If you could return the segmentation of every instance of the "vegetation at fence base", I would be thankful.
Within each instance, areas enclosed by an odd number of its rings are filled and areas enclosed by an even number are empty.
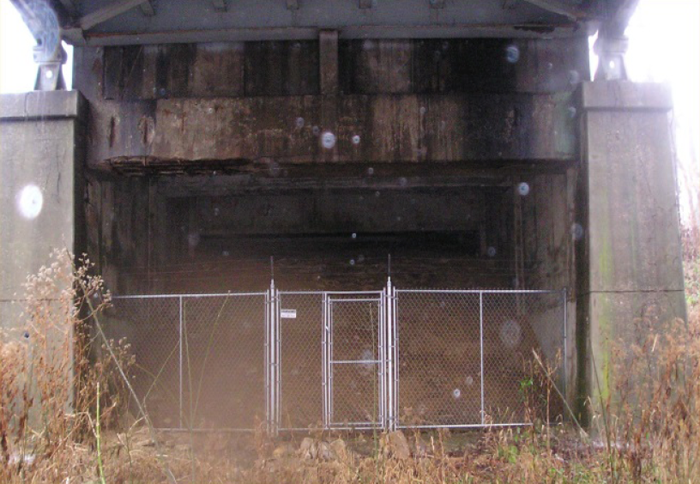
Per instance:
[[[158,434],[149,424],[149,419],[123,378],[134,364],[127,344],[106,340],[99,328],[100,310],[110,302],[99,278],[89,275],[89,262],[74,265],[70,254],[56,252],[53,263],[29,279],[21,329],[0,337],[0,483],[149,483],[153,482],[218,483],[402,483],[555,482],[598,483],[623,482],[700,483],[700,306],[691,306],[689,322],[635,320],[637,341],[616,343],[612,360],[617,378],[607,401],[590,402],[595,412],[592,429],[580,430],[571,414],[563,424],[550,414],[554,401],[559,397],[552,378],[555,372],[534,355],[526,363],[529,375],[518,383],[530,426],[504,428],[465,433],[407,431],[387,434],[313,432],[270,439],[261,424],[253,435],[217,434]],[[72,363],[74,378],[69,377]]]

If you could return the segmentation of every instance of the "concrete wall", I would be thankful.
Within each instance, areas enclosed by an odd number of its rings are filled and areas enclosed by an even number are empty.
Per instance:
[[[685,318],[685,307],[675,170],[668,116],[672,105],[669,89],[662,85],[614,81],[584,83],[580,91],[582,138],[582,168],[577,209],[584,231],[577,248],[577,335],[579,387],[581,397],[592,396],[595,403],[613,394],[615,389],[615,348],[639,341],[648,325],[659,328],[674,317]]]
[[[29,274],[36,273],[41,266],[48,263],[51,250],[64,248],[79,253],[83,250],[85,228],[84,224],[82,167],[84,148],[84,124],[86,106],[84,100],[77,91],[63,92],[32,92],[24,94],[5,94],[0,96],[0,208],[0,313],[0,323],[6,328],[13,328],[22,309],[21,304],[12,303],[24,293],[22,285]]]

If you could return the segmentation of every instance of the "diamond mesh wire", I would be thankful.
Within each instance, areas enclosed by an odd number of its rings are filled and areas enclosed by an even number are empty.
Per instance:
[[[519,423],[527,421],[525,404],[526,392],[539,391],[531,377],[540,370],[534,359],[533,351],[537,352],[546,364],[561,367],[561,350],[563,346],[563,312],[561,293],[483,293],[484,317],[484,396],[486,413],[494,423]],[[553,398],[549,403],[551,416],[560,415],[563,409],[559,398]],[[558,376],[560,388],[563,383],[561,370]],[[538,395],[538,403],[545,403]]]
[[[398,390],[398,416],[400,425],[440,425],[481,424],[480,381],[479,294],[463,293],[397,292],[398,350],[397,372],[399,381]]]
[[[253,429],[265,420],[265,295],[230,295],[219,297],[188,297],[183,299],[183,404],[184,426],[201,429]]]
[[[527,293],[476,291],[402,291],[397,292],[398,352],[398,407],[399,425],[449,426],[480,425],[485,423],[510,424],[526,422],[525,390],[530,390],[532,375],[536,372],[533,350],[538,352],[546,364],[559,368],[564,335],[563,330],[564,311],[560,292]],[[549,403],[551,416],[560,415],[562,410],[560,399],[552,398]],[[563,388],[563,369],[556,373],[557,383]],[[483,395],[482,390],[482,357],[483,361]]]
[[[133,386],[158,428],[252,429],[266,420],[268,407],[280,430],[319,428],[364,428],[385,423],[385,411],[392,396],[397,399],[398,426],[459,426],[526,423],[526,393],[533,370],[533,349],[547,364],[560,369],[553,374],[558,386],[564,390],[563,356],[565,311],[561,292],[464,291],[396,290],[394,322],[397,328],[394,394],[388,395],[387,352],[392,345],[384,301],[378,293],[279,292],[278,319],[268,317],[267,294],[246,294],[115,298],[105,317],[105,330],[109,338],[129,340],[138,363],[131,374]],[[268,346],[278,355],[279,375],[268,372],[266,353]],[[552,397],[548,408],[550,417],[562,414],[562,401]],[[279,330],[278,341],[267,341],[275,324]],[[530,397],[541,388],[530,388]],[[280,394],[268,398],[272,389]]]
[[[104,329],[108,338],[116,340],[125,338],[137,359],[130,376],[133,387],[152,419],[154,426],[161,428],[179,427],[179,299],[172,297],[157,298],[114,298],[111,306],[104,314]]]
[[[265,419],[265,294],[252,295],[202,296],[125,297],[113,299],[113,308],[108,310],[106,329],[109,338],[126,338],[131,344],[137,362],[131,379],[137,395],[144,404],[156,427],[161,428],[228,429],[252,429]]]
[[[332,386],[331,425],[335,427],[352,427],[364,425],[377,425],[383,421],[383,414],[379,399],[383,398],[383,340],[380,335],[380,319],[382,315],[381,300],[355,300],[349,299],[331,299],[330,305],[331,335],[330,369]]]
[[[323,293],[292,293],[280,292],[279,297],[280,310],[296,310],[296,318],[280,318],[280,356],[279,360],[280,370],[280,394],[279,401],[280,409],[280,430],[315,428],[323,427],[323,387],[324,377],[322,349],[324,312]]]

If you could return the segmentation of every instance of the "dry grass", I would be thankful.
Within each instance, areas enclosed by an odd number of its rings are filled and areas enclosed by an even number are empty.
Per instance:
[[[272,441],[261,430],[252,436],[156,434],[135,405],[118,367],[127,374],[134,363],[124,342],[109,342],[110,354],[100,331],[88,331],[86,322],[110,302],[99,278],[90,276],[87,261],[74,266],[70,254],[55,253],[53,264],[28,280],[23,329],[18,333],[4,333],[0,339],[0,483],[137,483],[154,482],[277,483],[376,483],[579,482],[583,483],[624,482],[691,483],[700,481],[700,306],[691,307],[690,323],[637,320],[640,341],[615,349],[618,378],[613,398],[598,405],[604,410],[594,417],[594,440],[571,423],[550,427],[549,400],[558,396],[547,374],[553,371],[533,361],[529,368],[533,379],[521,388],[532,426],[464,434],[407,432],[404,452],[386,435],[316,434],[299,443],[299,436],[288,436]],[[74,379],[68,378],[74,360]]]

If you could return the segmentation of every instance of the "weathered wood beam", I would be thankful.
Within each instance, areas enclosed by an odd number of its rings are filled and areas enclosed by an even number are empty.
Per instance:
[[[575,157],[576,145],[575,124],[567,109],[573,101],[572,95],[492,94],[481,93],[442,95],[306,96],[264,98],[164,99],[157,102],[155,114],[155,135],[152,142],[144,145],[144,155],[173,160],[257,160],[269,159],[281,163],[303,164],[328,162],[363,163],[492,161],[497,160],[569,160]],[[337,101],[336,125],[331,124],[328,102]],[[126,152],[116,143],[102,152],[118,156]],[[334,144],[330,148],[323,143],[323,135],[327,130],[334,134]],[[122,118],[118,130],[137,130],[129,125],[138,122]],[[128,139],[124,134],[116,139]]]
[[[91,13],[84,15],[78,22],[79,27],[84,30],[88,30],[95,26],[107,21],[128,11],[148,1],[149,0],[117,0],[110,4]]]
[[[338,95],[338,32],[334,30],[322,30],[319,35],[319,45],[320,53],[319,57],[320,65],[320,82],[322,95]]]

